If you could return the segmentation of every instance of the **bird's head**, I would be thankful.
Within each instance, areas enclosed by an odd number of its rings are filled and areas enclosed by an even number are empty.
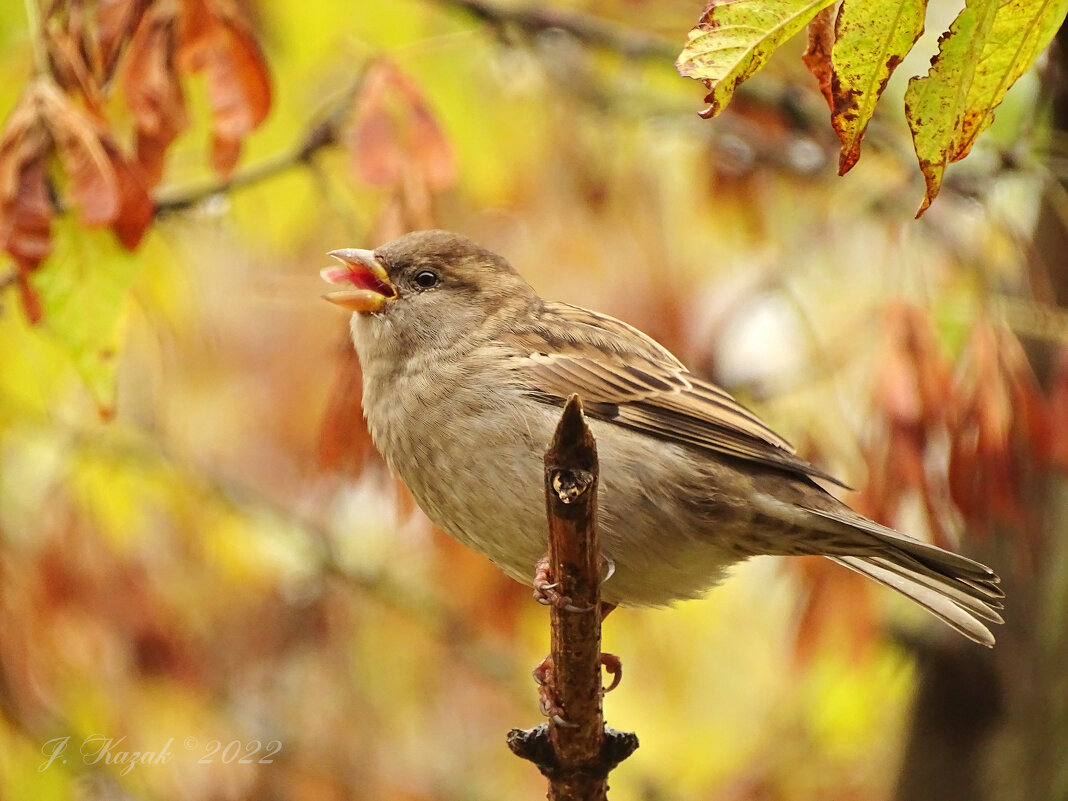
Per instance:
[[[373,338],[381,344],[411,352],[428,348],[450,348],[461,342],[492,336],[499,322],[504,327],[513,315],[525,313],[539,301],[535,293],[504,258],[455,233],[433,230],[410,233],[374,250],[344,249],[329,253],[340,264],[320,271],[323,279],[340,287],[322,297],[353,312],[353,333],[359,349],[361,338]]]

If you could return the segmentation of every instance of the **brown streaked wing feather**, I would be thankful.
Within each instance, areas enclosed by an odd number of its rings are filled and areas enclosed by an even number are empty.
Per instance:
[[[520,382],[529,386],[533,398],[560,406],[572,392],[581,395],[588,415],[659,438],[791,471],[799,474],[842,483],[795,455],[792,447],[725,391],[690,374],[676,357],[645,334],[611,317],[563,304],[547,303],[540,318],[519,330],[510,332],[503,341],[526,352],[512,363]]]

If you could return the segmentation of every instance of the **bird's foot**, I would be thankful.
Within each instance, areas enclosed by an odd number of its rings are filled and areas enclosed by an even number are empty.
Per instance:
[[[533,598],[543,605],[551,606],[573,613],[591,611],[591,607],[579,607],[574,605],[571,598],[561,593],[559,589],[559,583],[552,580],[549,558],[546,554],[536,563],[533,585],[534,590]]]
[[[551,656],[547,656],[542,661],[532,672],[533,678],[539,686],[539,706],[542,714],[554,721],[557,725],[568,727],[575,725],[567,721],[562,714],[563,710],[553,696],[550,686],[553,668]],[[602,688],[602,693],[610,692],[620,684],[622,677],[622,660],[614,654],[601,652],[599,662],[611,679],[610,683]]]

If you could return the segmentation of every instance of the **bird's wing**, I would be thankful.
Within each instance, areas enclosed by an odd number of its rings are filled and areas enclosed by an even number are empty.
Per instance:
[[[569,395],[577,392],[590,416],[655,437],[703,450],[767,465],[804,475],[842,483],[795,455],[794,448],[724,390],[689,373],[679,360],[648,336],[614,318],[562,303],[546,303],[541,315],[532,322],[505,335],[501,342],[519,351],[512,364],[518,382],[526,388],[533,399],[561,406]]]

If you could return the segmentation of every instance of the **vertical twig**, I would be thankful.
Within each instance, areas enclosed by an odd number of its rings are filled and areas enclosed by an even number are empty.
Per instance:
[[[606,798],[608,772],[637,748],[637,737],[605,728],[602,710],[600,581],[601,571],[596,519],[597,505],[598,464],[595,441],[583,418],[581,402],[577,395],[570,396],[545,457],[545,486],[549,535],[549,563],[558,594],[570,600],[566,607],[550,604],[551,650],[546,690],[559,708],[559,714],[535,729],[510,731],[508,741],[513,752],[534,762],[549,780],[549,801],[592,801]]]

